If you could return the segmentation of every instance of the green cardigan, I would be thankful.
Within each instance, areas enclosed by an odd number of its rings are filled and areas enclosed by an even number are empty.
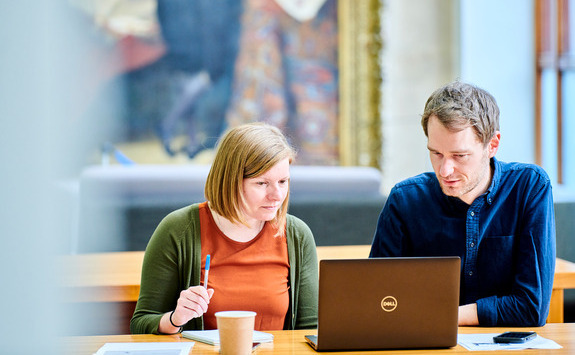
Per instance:
[[[181,291],[195,285],[200,285],[201,257],[200,221],[198,204],[194,204],[169,213],[160,223],[153,234],[147,246],[143,263],[140,294],[130,325],[131,333],[136,334],[159,334],[158,327],[163,314],[175,309],[178,297]],[[307,225],[295,216],[287,215],[286,231],[290,270],[289,274],[290,294],[290,305],[283,329],[317,328],[318,266],[315,242],[311,231]],[[203,330],[203,316],[191,320],[184,326],[184,330]]]

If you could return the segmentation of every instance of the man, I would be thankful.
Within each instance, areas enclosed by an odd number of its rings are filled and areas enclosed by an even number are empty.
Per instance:
[[[462,262],[459,319],[459,325],[502,326],[543,326],[548,314],[555,267],[555,226],[551,182],[542,168],[531,164],[505,163],[494,158],[500,143],[499,110],[495,100],[488,92],[469,84],[454,82],[435,91],[427,101],[421,122],[428,141],[428,148],[434,173],[424,173],[401,182],[392,189],[380,216],[369,257],[424,256],[459,256]]]

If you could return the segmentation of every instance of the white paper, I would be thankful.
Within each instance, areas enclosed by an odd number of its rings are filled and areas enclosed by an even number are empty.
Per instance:
[[[492,338],[500,333],[489,333],[487,334],[458,334],[458,344],[469,350],[473,351],[504,350],[540,349],[559,349],[563,347],[552,340],[544,338],[538,335],[537,337],[524,343],[510,344],[512,343],[495,343]]]
[[[213,330],[184,331],[183,330],[182,336],[189,339],[202,342],[213,345],[219,345],[220,342],[219,337],[219,333],[217,329]],[[274,338],[272,334],[253,330],[253,342],[261,343],[266,342],[272,342]]]
[[[194,342],[138,342],[136,343],[105,343],[94,355],[188,355],[193,347]]]

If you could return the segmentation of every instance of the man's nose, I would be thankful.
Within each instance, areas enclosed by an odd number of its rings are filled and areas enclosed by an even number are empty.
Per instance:
[[[439,172],[441,177],[447,177],[451,175],[453,173],[454,169],[454,165],[452,160],[450,159],[443,159],[440,166]]]

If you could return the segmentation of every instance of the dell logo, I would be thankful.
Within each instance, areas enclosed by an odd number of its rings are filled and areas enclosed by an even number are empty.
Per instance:
[[[381,302],[381,307],[384,311],[389,312],[391,312],[395,310],[397,306],[397,300],[392,296],[387,296],[383,298]]]

